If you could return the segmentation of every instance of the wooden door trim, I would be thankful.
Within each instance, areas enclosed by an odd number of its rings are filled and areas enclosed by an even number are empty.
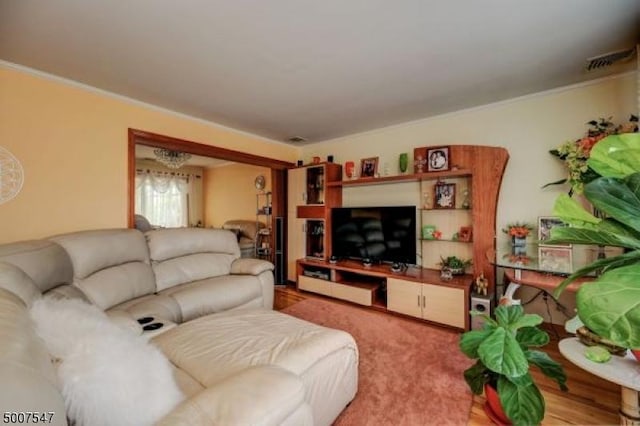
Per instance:
[[[128,128],[128,207],[128,227],[134,228],[135,192],[135,145],[138,144],[186,152],[191,154],[216,158],[241,163],[267,167],[275,171],[280,171],[294,167],[294,163],[214,146],[136,129]],[[272,192],[273,196],[272,203],[276,205],[283,205],[286,198],[285,189],[279,179],[272,182]]]

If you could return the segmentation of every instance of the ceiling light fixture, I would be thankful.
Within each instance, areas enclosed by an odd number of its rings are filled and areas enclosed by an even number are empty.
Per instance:
[[[156,156],[156,160],[160,162],[169,168],[173,169],[177,169],[181,167],[191,158],[191,154],[179,151],[176,151],[163,148],[157,148],[153,150]]]

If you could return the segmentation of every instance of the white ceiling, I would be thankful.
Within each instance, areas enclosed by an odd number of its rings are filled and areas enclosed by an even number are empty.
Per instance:
[[[121,0],[99,1],[77,0],[0,0],[0,59],[84,83],[108,91],[276,140],[298,135],[314,142],[576,83],[621,70],[614,67],[595,73],[584,72],[586,58],[633,46],[640,41],[640,0],[631,0],[291,0],[250,1],[246,0]]]

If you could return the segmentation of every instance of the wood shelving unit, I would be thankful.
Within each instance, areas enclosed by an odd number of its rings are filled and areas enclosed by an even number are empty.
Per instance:
[[[424,204],[417,205],[420,215],[456,212],[453,222],[457,226],[471,226],[473,234],[471,241],[449,240],[424,240],[420,239],[421,244],[430,245],[430,254],[437,256],[444,254],[450,249],[454,253],[463,248],[474,262],[467,274],[445,281],[440,278],[440,272],[432,258],[425,263],[424,251],[420,266],[414,266],[395,273],[388,264],[365,266],[360,261],[344,260],[332,263],[325,259],[297,259],[295,276],[298,289],[313,292],[367,306],[371,308],[408,316],[460,329],[469,329],[469,319],[470,289],[474,278],[482,273],[489,281],[489,293],[493,293],[495,282],[495,269],[485,256],[488,250],[495,248],[496,213],[499,191],[505,167],[509,156],[505,148],[471,145],[451,145],[450,157],[454,170],[341,180],[342,175],[327,176],[325,187],[341,194],[342,187],[363,187],[408,182],[421,182],[418,197],[422,200],[430,181],[446,180],[467,182],[462,188],[470,188],[469,210],[457,204],[454,208],[423,209]],[[327,232],[330,236],[329,209],[298,204],[292,208],[298,219],[319,216],[321,211],[327,223]],[[459,217],[465,209],[469,218]],[[447,243],[455,245],[455,249],[447,247]],[[330,240],[325,246],[330,250]],[[429,244],[438,241],[436,245]]]
[[[458,169],[456,170],[410,174],[366,178],[362,178],[340,181],[332,181],[327,183],[327,186],[334,187],[357,186],[362,186],[388,184],[403,182],[416,182],[424,180],[429,180],[462,177],[469,177],[473,173],[468,169]]]

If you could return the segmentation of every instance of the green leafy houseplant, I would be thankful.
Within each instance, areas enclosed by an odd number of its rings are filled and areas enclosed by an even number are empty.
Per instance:
[[[551,238],[548,243],[566,243],[622,247],[625,253],[608,258],[599,259],[575,272],[564,280],[555,291],[554,296],[558,297],[566,286],[577,278],[596,271],[603,272],[596,280],[582,285],[576,295],[578,314],[583,323],[595,333],[621,346],[628,348],[640,348],[640,133],[610,135],[602,140],[592,149],[587,165],[602,177],[597,178],[584,186],[584,195],[594,208],[603,213],[605,218],[595,217],[574,199],[562,194],[554,205],[554,214],[570,225],[569,227],[556,227],[551,232]]]
[[[537,367],[547,376],[556,381],[562,390],[566,392],[566,376],[561,366],[542,351],[531,349],[545,346],[549,341],[548,333],[536,327],[543,322],[541,316],[533,314],[524,314],[523,309],[520,305],[498,306],[495,312],[495,320],[486,315],[481,315],[485,320],[484,329],[465,332],[458,343],[462,352],[470,358],[477,360],[475,364],[464,372],[465,380],[474,394],[481,394],[486,383],[496,389],[505,414],[515,425],[530,425],[539,424],[544,417],[545,405],[541,392],[533,381],[529,371],[532,365]]]
[[[450,269],[454,273],[463,274],[466,267],[470,266],[472,264],[472,260],[463,260],[455,256],[449,256],[445,258],[441,257],[441,261],[440,264],[442,268],[446,268]]]

